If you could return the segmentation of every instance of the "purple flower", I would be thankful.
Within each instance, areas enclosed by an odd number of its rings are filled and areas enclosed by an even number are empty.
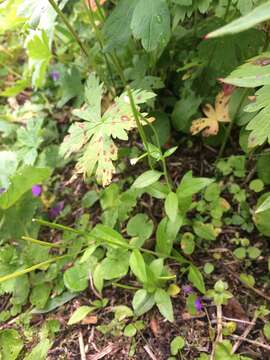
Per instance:
[[[192,286],[188,285],[184,285],[183,287],[182,285],[182,289],[185,295],[188,295],[192,293],[193,291],[193,290]]]
[[[60,201],[62,202],[58,202],[54,207],[49,210],[49,217],[50,219],[54,219],[59,216],[64,207],[64,201]]]
[[[198,297],[195,301],[195,307],[197,311],[198,312],[202,311],[203,306],[201,302],[201,299]]]
[[[60,77],[60,73],[56,70],[52,70],[50,74],[51,77],[53,81],[58,81]]]
[[[41,195],[42,191],[42,186],[40,185],[35,185],[33,186],[32,187],[32,193],[34,197],[39,197]]]
[[[0,188],[0,195],[6,191],[6,189],[4,188]]]

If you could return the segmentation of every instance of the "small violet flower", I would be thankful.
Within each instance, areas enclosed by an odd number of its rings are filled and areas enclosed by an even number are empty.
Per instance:
[[[62,202],[58,202],[54,207],[49,210],[49,217],[51,220],[54,219],[59,216],[64,207],[64,201],[60,201]]]
[[[5,188],[0,188],[0,195],[4,193],[6,190]]]
[[[42,186],[40,185],[35,185],[33,186],[32,187],[32,193],[34,197],[39,197],[41,195],[42,191]]]
[[[52,70],[50,74],[51,77],[53,81],[58,81],[60,77],[60,73],[56,70]]]
[[[195,301],[195,307],[197,311],[198,312],[202,311],[203,306],[201,302],[201,299],[198,297]]]
[[[182,289],[185,295],[188,295],[192,293],[193,291],[193,290],[192,286],[188,285],[184,285],[183,287],[182,285]]]

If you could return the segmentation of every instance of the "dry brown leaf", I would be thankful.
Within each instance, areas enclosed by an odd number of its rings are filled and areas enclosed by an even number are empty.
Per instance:
[[[93,315],[92,316],[88,316],[83,319],[81,323],[84,325],[87,325],[96,324],[98,320],[97,316]]]
[[[150,328],[154,336],[157,337],[159,332],[159,326],[157,321],[153,316],[150,321]]]
[[[219,130],[219,122],[230,122],[229,113],[229,105],[230,95],[225,95],[224,91],[221,91],[216,98],[215,104],[215,108],[210,104],[206,104],[203,108],[203,112],[207,117],[197,119],[192,122],[192,125],[190,130],[192,135],[195,135],[202,131],[202,135],[206,137],[212,135],[216,135]]]

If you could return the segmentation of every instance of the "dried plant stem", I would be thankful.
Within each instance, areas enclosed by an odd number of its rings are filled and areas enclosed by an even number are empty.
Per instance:
[[[232,350],[232,354],[234,354],[238,349],[241,344],[242,341],[244,341],[255,325],[256,324],[257,316],[256,314],[255,314],[252,320],[252,321],[247,327],[243,333],[242,336],[238,337],[238,339],[236,343],[234,345]]]
[[[210,360],[214,360],[215,352],[216,347],[218,343],[222,341],[222,305],[217,305],[217,333],[215,341],[214,341]]]

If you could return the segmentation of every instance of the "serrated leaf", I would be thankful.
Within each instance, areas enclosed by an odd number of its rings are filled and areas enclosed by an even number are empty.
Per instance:
[[[32,74],[32,83],[35,88],[39,88],[43,85],[45,81],[46,71],[52,56],[49,45],[49,40],[47,36],[45,31],[35,30],[37,31],[31,30],[27,38],[26,43],[26,47],[29,58],[29,67]]]
[[[203,111],[206,116],[205,118],[200,118],[196,120],[192,121],[192,125],[190,129],[191,134],[194,135],[202,131],[202,135],[206,137],[212,135],[217,135],[219,130],[219,122],[223,122],[227,123],[230,122],[229,111],[229,105],[230,95],[226,95],[222,90],[217,96],[215,102],[215,110],[210,103],[204,106]]]
[[[77,172],[90,176],[94,172],[96,173],[97,181],[104,186],[108,185],[111,181],[112,177],[115,172],[115,168],[113,163],[117,158],[117,147],[112,139],[128,140],[127,132],[137,127],[128,96],[124,92],[120,97],[116,98],[114,103],[101,116],[101,108],[102,86],[95,75],[91,74],[86,85],[85,92],[86,104],[80,109],[73,112],[77,117],[81,118],[85,122],[77,122],[70,127],[68,135],[61,146],[61,153],[67,157],[73,152],[84,150],[76,166]],[[135,104],[139,104],[143,103],[155,95],[149,92],[137,90],[132,92]]]
[[[149,52],[157,49],[157,48],[166,46],[170,38],[170,14],[167,2],[166,0],[139,0],[134,11],[132,19],[131,26],[132,32],[135,38],[140,39],[145,50]]]
[[[240,32],[251,28],[258,24],[267,20],[270,18],[270,2],[261,5],[252,10],[251,12],[246,15],[239,18],[217,30],[214,31],[208,34],[206,38],[212,38],[226,35],[231,34],[239,33]]]
[[[23,342],[21,338],[19,333],[16,330],[12,329],[5,329],[0,331],[0,351],[1,359],[6,360],[16,360],[20,352],[23,347]]]

